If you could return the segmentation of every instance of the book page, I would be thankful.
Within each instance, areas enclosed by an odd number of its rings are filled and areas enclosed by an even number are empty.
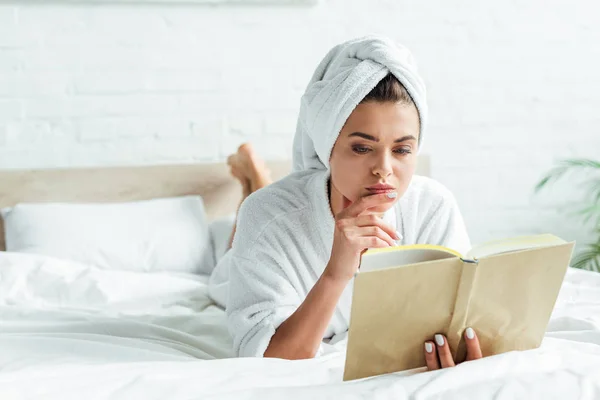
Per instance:
[[[559,245],[497,255],[480,259],[477,268],[476,278],[469,303],[468,315],[463,328],[472,327],[477,333],[483,355],[487,356],[515,350],[525,350],[538,347],[541,343],[572,255],[574,242]]]
[[[466,255],[467,258],[479,259],[486,256],[493,255],[515,251],[540,247],[544,247],[566,243],[564,240],[556,236],[549,234],[539,234],[541,235],[523,236],[498,240],[488,242],[474,246]]]
[[[461,257],[459,253],[451,249],[442,246],[421,244],[398,246],[380,249],[373,249],[369,250],[362,255],[359,271],[364,272],[386,268],[408,265],[422,262],[439,260],[441,259]]]

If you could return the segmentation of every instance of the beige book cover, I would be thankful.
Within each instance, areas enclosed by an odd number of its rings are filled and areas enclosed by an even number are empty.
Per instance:
[[[432,340],[436,333],[446,334],[455,362],[463,361],[467,357],[462,332],[471,326],[477,333],[484,357],[509,351],[534,349],[540,345],[572,255],[574,242],[567,242],[553,235],[545,234],[490,242],[474,247],[465,255],[441,246],[429,245],[412,245],[370,250],[363,254],[360,268],[354,281],[344,380],[350,380],[426,366],[423,349],[425,341]]]

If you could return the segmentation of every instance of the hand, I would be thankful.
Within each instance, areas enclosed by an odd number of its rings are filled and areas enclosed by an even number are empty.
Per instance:
[[[350,280],[359,268],[361,254],[368,248],[382,248],[396,245],[395,240],[400,239],[394,229],[387,224],[380,218],[372,213],[369,209],[395,202],[396,196],[388,197],[391,193],[366,196],[351,204],[342,211],[336,215],[334,238],[330,260],[325,270],[324,274],[337,280]]]
[[[435,340],[425,342],[425,357],[428,370],[435,370],[455,366],[446,337],[443,335],[435,335]],[[467,356],[465,361],[469,361],[483,358],[478,338],[473,329],[468,328],[465,330],[464,337],[466,342]]]

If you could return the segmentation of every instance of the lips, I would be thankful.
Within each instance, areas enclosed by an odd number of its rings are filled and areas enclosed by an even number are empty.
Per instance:
[[[396,189],[394,187],[386,184],[378,184],[366,188],[370,193],[374,194],[378,194],[392,192]]]

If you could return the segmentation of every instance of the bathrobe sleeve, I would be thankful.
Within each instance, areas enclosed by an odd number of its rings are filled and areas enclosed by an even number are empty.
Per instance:
[[[259,252],[251,259],[233,255],[230,267],[230,284],[227,310],[228,322],[228,327],[233,339],[234,351],[238,356],[247,357],[262,357],[278,327],[299,307],[303,300],[289,278],[286,272],[287,267],[275,256],[268,253],[268,248]]]
[[[290,221],[290,207],[281,196],[273,195],[273,191],[261,190],[247,198],[241,206],[238,215],[238,222],[229,260],[229,286],[226,311],[228,328],[233,340],[233,349],[236,355],[250,357],[262,357],[278,327],[301,305],[309,288],[307,285],[310,268],[302,254],[312,251],[310,245],[298,239],[302,235]]]

